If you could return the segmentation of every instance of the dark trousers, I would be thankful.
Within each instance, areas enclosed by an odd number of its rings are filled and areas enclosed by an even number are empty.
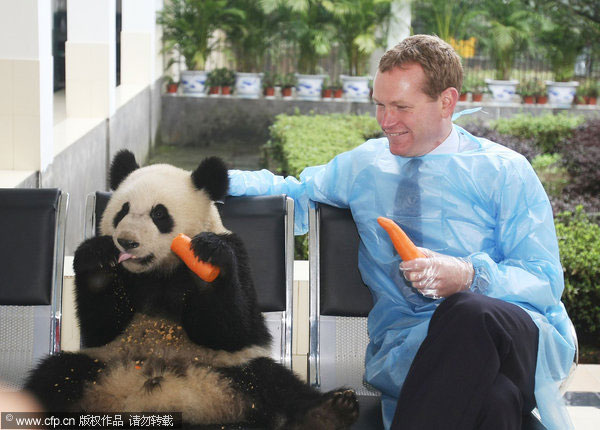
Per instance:
[[[535,408],[534,383],[538,344],[538,329],[528,314],[516,305],[470,292],[462,292],[453,295],[442,302],[434,313],[429,326],[427,336],[417,353],[402,388],[391,428],[395,430],[468,430],[472,429],[499,430],[520,430],[523,416]]]

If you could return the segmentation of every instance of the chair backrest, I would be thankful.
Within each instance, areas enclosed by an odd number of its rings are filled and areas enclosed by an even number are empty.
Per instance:
[[[283,195],[259,196],[227,197],[223,204],[218,205],[224,226],[237,234],[243,241],[248,253],[258,299],[259,306],[265,317],[269,329],[273,337],[272,358],[290,368],[292,361],[292,295],[294,247],[293,230],[294,209],[293,200]],[[85,238],[95,236],[102,216],[112,193],[96,192],[87,196],[85,222]]]
[[[311,384],[325,391],[341,386],[352,387],[360,396],[372,396],[379,395],[377,391],[364,382],[364,360],[365,350],[368,344],[367,323],[367,316],[373,305],[372,297],[368,288],[363,282],[358,269],[358,255],[359,235],[350,211],[323,204],[315,204],[315,208],[310,210],[309,217],[310,312],[309,379]]]
[[[60,352],[60,334],[65,237],[68,195],[57,189],[0,189],[0,235],[2,242],[0,249],[0,381],[10,389],[17,390],[21,388],[29,371],[43,356]]]

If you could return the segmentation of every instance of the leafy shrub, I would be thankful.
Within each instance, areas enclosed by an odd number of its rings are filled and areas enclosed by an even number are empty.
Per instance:
[[[277,116],[274,123],[270,129],[271,138],[265,148],[269,158],[269,167],[285,175],[298,176],[305,167],[325,164],[338,154],[349,150],[361,144],[366,140],[381,135],[381,130],[375,118],[368,115],[345,115],[341,114],[323,115],[287,115],[283,114]],[[276,165],[271,165],[273,161]]]
[[[594,119],[586,122],[575,129],[571,137],[562,142],[559,149],[571,179],[570,183],[565,187],[562,194],[553,200],[553,207],[558,211],[569,210],[573,211],[576,206],[581,204],[588,213],[600,213],[600,171],[598,167],[600,163],[600,119]]]
[[[563,141],[570,137],[576,127],[583,123],[584,119],[583,116],[575,116],[561,113],[557,115],[549,114],[535,117],[528,114],[521,114],[505,119],[500,119],[492,122],[491,126],[501,134],[514,136],[518,138],[533,139],[540,150],[546,153],[554,153]]]
[[[578,207],[574,212],[564,212],[557,216],[556,227],[562,264],[565,274],[565,289],[562,299],[578,332],[586,338],[592,338],[600,333],[600,226],[590,221],[582,207]]]
[[[556,153],[554,154],[541,154],[535,157],[531,162],[532,166],[536,172],[550,198],[560,197],[563,193],[564,188],[569,182],[569,175],[566,168],[564,166],[561,154]]]
[[[536,145],[535,140],[531,138],[525,138],[513,136],[509,134],[502,134],[492,128],[487,126],[480,122],[476,122],[465,126],[468,131],[475,136],[482,137],[505,146],[525,156],[530,162],[537,156],[541,154],[540,150]]]

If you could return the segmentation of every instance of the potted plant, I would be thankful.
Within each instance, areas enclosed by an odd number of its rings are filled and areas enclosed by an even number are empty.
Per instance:
[[[236,71],[226,68],[219,68],[219,83],[222,95],[230,95],[232,92],[232,88],[236,83]]]
[[[296,67],[297,73],[296,98],[308,100],[320,100],[324,81],[326,74],[319,73],[320,69],[317,62],[329,53],[334,35],[334,30],[331,12],[324,7],[325,2],[321,0],[282,0],[266,2],[272,6],[270,10],[274,10],[278,5],[284,8],[287,14],[286,25],[282,32],[283,38],[289,41],[297,50],[297,60]]]
[[[337,101],[341,101],[343,96],[343,86],[340,80],[336,80],[331,86],[332,94],[333,98]]]
[[[466,102],[468,98],[468,94],[471,92],[471,88],[468,79],[464,79],[462,87],[460,90],[459,97],[458,101],[462,102]]]
[[[573,80],[576,58],[586,42],[586,36],[579,25],[573,25],[572,19],[560,9],[548,7],[546,17],[543,21],[539,37],[545,49],[546,55],[550,63],[554,77],[554,81],[546,81],[548,99],[550,104],[566,108],[570,107],[573,102],[579,82]]]
[[[518,92],[522,96],[524,104],[534,104],[537,96],[541,94],[540,87],[541,82],[537,78],[533,78],[520,82]]]
[[[205,63],[209,55],[215,48],[217,40],[212,34],[219,29],[226,29],[244,18],[243,12],[238,9],[229,6],[227,2],[222,0],[172,0],[165,3],[164,9],[158,13],[157,23],[162,26],[163,36],[163,52],[175,52],[184,57],[187,70],[181,72],[180,81],[185,94],[204,96],[206,80]]]
[[[481,102],[483,98],[483,94],[487,92],[487,87],[484,79],[480,78],[473,78],[473,80],[471,83],[471,96],[473,102]]]
[[[329,83],[329,78],[328,76],[324,79],[323,83],[322,94],[322,98],[325,100],[330,100],[332,97],[332,89],[330,84]]]
[[[297,78],[295,73],[291,72],[283,75],[281,82],[282,92],[282,97],[288,99],[292,97],[292,89],[296,86],[297,82]]]
[[[370,91],[368,86],[370,77],[367,76],[368,58],[383,41],[376,39],[377,29],[381,27],[390,14],[391,0],[339,0],[337,1],[324,3],[325,7],[332,13],[336,31],[336,39],[340,44],[345,54],[348,75],[339,75],[342,82],[345,97],[350,100],[368,102]]]
[[[265,98],[272,99],[275,97],[275,87],[279,85],[280,78],[277,74],[273,72],[268,71],[263,74],[262,84]]]
[[[168,94],[176,94],[178,89],[178,83],[174,80],[172,76],[168,75],[165,76],[166,82],[166,90]]]
[[[522,2],[518,0],[507,0],[499,2],[486,2],[487,6],[483,15],[489,27],[488,36],[481,40],[482,44],[490,54],[496,70],[494,79],[485,79],[494,101],[504,103],[511,102],[516,93],[516,88],[519,82],[510,78],[511,73],[516,54],[525,50],[529,43],[536,16],[523,7]]]
[[[467,101],[468,97],[468,93],[471,93],[472,101],[481,101],[481,96],[485,89],[485,82],[481,79],[471,74],[465,76],[462,88],[459,95],[464,95],[461,100],[459,97],[459,101]]]
[[[206,74],[205,86],[207,89],[209,96],[217,96],[219,93],[220,86],[219,69],[214,69]]]
[[[238,97],[249,98],[259,98],[264,88],[262,81],[266,78],[261,71],[265,68],[265,54],[274,43],[282,38],[287,38],[289,33],[287,10],[283,4],[286,1],[228,0],[231,4],[244,12],[246,18],[228,31],[227,36],[236,64],[237,73],[236,92]]]
[[[592,79],[587,79],[582,83],[578,89],[583,97],[585,104],[591,105],[595,105],[597,102],[597,98],[600,92],[600,82],[596,81]]]

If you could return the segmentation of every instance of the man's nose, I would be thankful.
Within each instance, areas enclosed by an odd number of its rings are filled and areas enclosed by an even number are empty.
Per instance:
[[[382,129],[385,129],[390,127],[394,125],[397,120],[395,116],[389,110],[385,110],[385,111],[381,113],[379,123]]]

